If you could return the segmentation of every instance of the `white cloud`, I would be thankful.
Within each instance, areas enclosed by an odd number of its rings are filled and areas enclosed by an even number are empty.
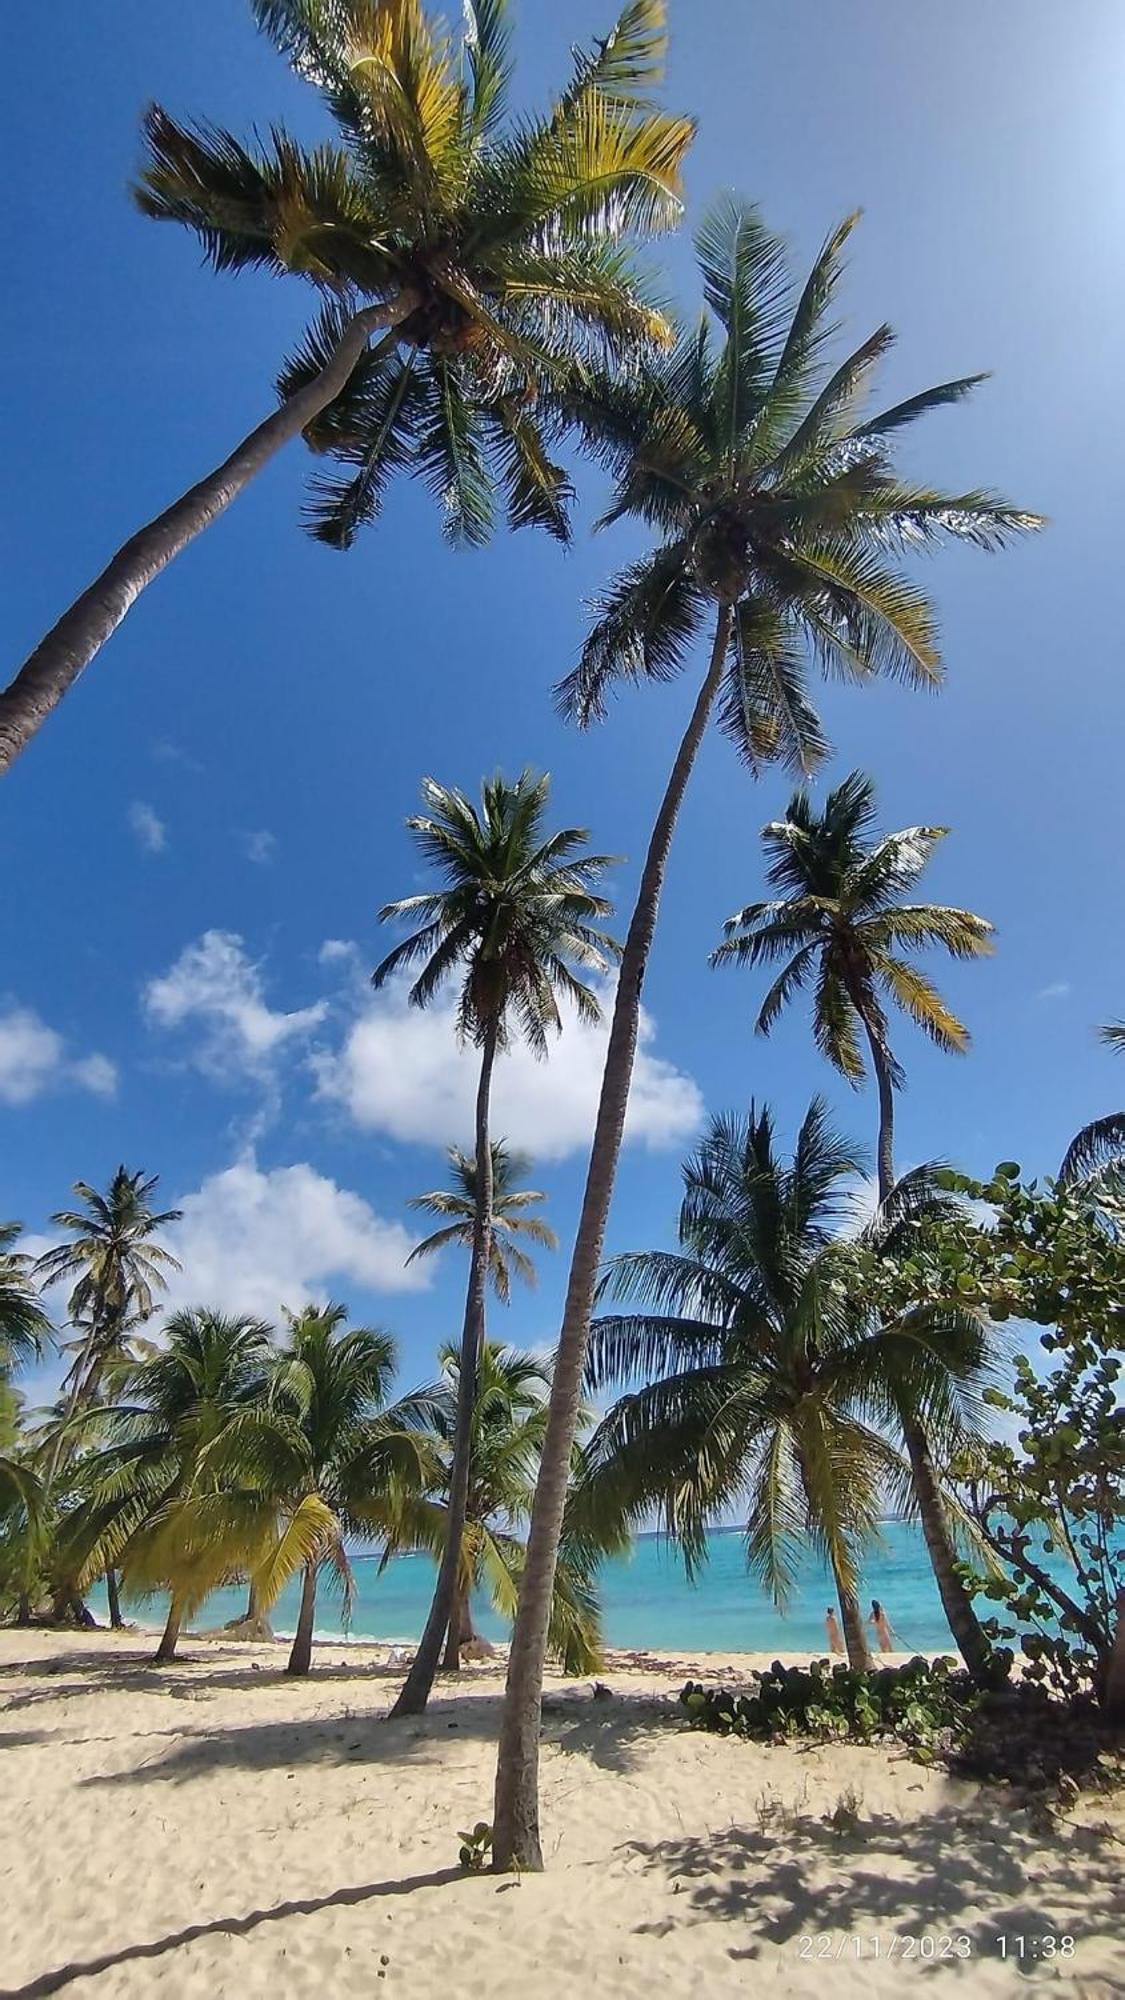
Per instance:
[[[270,864],[274,858],[276,847],[276,836],[267,829],[244,831],[240,836],[247,859],[251,862],[260,865]]]
[[[194,775],[203,775],[205,767],[201,762],[174,740],[166,738],[156,739],[152,746],[152,755],[156,760],[176,765]]]
[[[405,1267],[414,1239],[401,1223],[381,1218],[360,1195],[341,1187],[305,1162],[263,1171],[251,1154],[204,1180],[200,1187],[179,1200],[183,1219],[168,1232],[167,1241],[184,1269],[171,1279],[166,1306],[202,1303],[233,1312],[250,1312],[276,1322],[284,1305],[296,1309],[310,1300],[323,1303],[330,1295],[347,1301],[349,1285],[388,1291],[425,1290],[430,1278],[421,1266]]]
[[[105,1056],[95,1053],[74,1059],[68,1054],[66,1040],[32,1009],[11,1001],[0,1001],[0,1101],[17,1107],[30,1102],[47,1090],[69,1085],[106,1097],[113,1095],[117,1085],[117,1069]]]
[[[1036,999],[1043,1001],[1051,1001],[1065,999],[1071,996],[1072,987],[1069,981],[1058,981],[1047,985],[1037,992]]]
[[[470,1138],[477,1071],[475,1051],[458,1046],[454,1032],[454,996],[423,1012],[408,1005],[406,981],[395,981],[355,1019],[338,1054],[319,1053],[312,1059],[320,1096],[343,1105],[358,1126],[403,1140],[439,1144]],[[611,989],[602,995],[605,1018],[598,1027],[583,1026],[566,1006],[562,1036],[551,1039],[548,1058],[538,1062],[524,1043],[517,1043],[496,1063],[493,1129],[540,1159],[559,1159],[587,1146],[592,1132],[608,1033]],[[656,1032],[652,1018],[643,1013],[625,1136],[654,1148],[678,1145],[695,1134],[704,1118],[703,1100],[694,1079],[650,1051]]]
[[[164,852],[167,844],[167,834],[165,825],[150,805],[141,801],[133,801],[128,810],[128,821],[130,828],[142,850],[153,855]]]
[[[326,939],[319,949],[318,962],[323,965],[329,965],[337,963],[351,963],[358,958],[358,947],[354,941],[341,939]]]
[[[325,1002],[290,1012],[271,1010],[265,999],[260,968],[248,955],[241,936],[213,929],[185,948],[169,970],[149,982],[142,995],[145,1016],[155,1025],[168,1030],[195,1024],[202,1034],[192,1058],[205,1073],[222,1079],[244,1075],[261,1078],[268,1076],[272,1062],[284,1046],[313,1029],[327,1013]]]

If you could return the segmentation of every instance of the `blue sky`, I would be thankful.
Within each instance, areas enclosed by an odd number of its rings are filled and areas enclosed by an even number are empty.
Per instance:
[[[441,1179],[441,1145],[462,1136],[468,1085],[443,1017],[414,1024],[392,1003],[373,1012],[362,979],[382,950],[377,906],[415,886],[416,863],[402,825],[424,772],[464,785],[529,762],[553,772],[555,813],[625,860],[614,882],[622,909],[690,695],[690,683],[623,696],[606,725],[581,738],[553,718],[549,689],[574,658],[586,599],[636,541],[590,533],[598,491],[587,481],[573,552],[523,534],[475,555],[450,555],[424,492],[399,486],[380,526],[344,558],[308,542],[297,521],[306,461],[293,449],[144,599],[1,789],[5,882],[0,1010],[0,1209],[41,1237],[76,1176],[103,1182],[118,1160],[161,1174],[162,1193],[186,1204],[184,1296],[269,1307],[329,1291],[400,1334],[404,1376],[417,1378],[458,1323],[462,1274],[454,1258],[405,1290],[406,1196]],[[1053,517],[1048,534],[1006,556],[942,555],[927,574],[942,614],[949,681],[941,697],[826,689],[822,708],[838,752],[824,783],[859,763],[877,777],[885,824],[938,821],[953,828],[926,881],[933,897],[970,904],[998,924],[998,954],[984,966],[933,969],[975,1035],[969,1059],[945,1060],[903,1028],[900,1162],[942,1154],[981,1170],[1003,1155],[1049,1172],[1078,1123],[1116,1104],[1124,1087],[1093,1028],[1123,1011],[1123,930],[1115,919],[1122,700],[1116,593],[1125,209],[1125,21],[1115,0],[1028,0],[1016,11],[951,0],[939,11],[877,0],[674,0],[667,100],[701,119],[688,177],[690,217],[726,185],[754,196],[806,266],[832,222],[861,205],[843,304],[856,339],[887,317],[900,333],[883,386],[893,396],[980,367],[995,371],[974,402],[915,431],[908,464],[954,486],[985,483]],[[246,131],[280,117],[309,139],[322,130],[320,109],[230,0],[171,10],[120,0],[112,9],[32,10],[8,45],[0,88],[6,201],[4,625],[13,667],[122,538],[209,466],[270,406],[272,376],[311,307],[302,286],[205,273],[191,238],[137,216],[125,194],[147,99]],[[800,1009],[765,1044],[750,1033],[758,981],[705,968],[722,919],[761,888],[758,828],[785,803],[783,775],[753,786],[719,738],[706,747],[681,827],[648,987],[644,1085],[612,1215],[611,1247],[645,1246],[667,1236],[678,1201],[678,1161],[704,1114],[768,1096],[788,1136],[813,1090],[826,1090],[851,1131],[873,1133],[873,1096],[852,1094],[819,1065]],[[544,1155],[539,1178],[565,1246],[579,1195],[598,1048],[569,1035],[542,1077],[516,1058],[498,1086],[501,1123]],[[536,97],[561,75],[570,42],[605,28],[612,2],[519,6],[520,88]],[[493,1327],[529,1344],[553,1339],[567,1260]],[[658,249],[674,295],[696,304],[688,232]]]

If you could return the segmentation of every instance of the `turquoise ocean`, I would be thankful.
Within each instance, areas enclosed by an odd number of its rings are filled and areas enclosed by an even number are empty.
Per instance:
[[[710,1534],[707,1562],[694,1582],[688,1580],[681,1560],[661,1537],[638,1536],[630,1556],[606,1562],[599,1575],[605,1640],[610,1647],[656,1651],[807,1651],[825,1648],[825,1610],[835,1597],[827,1571],[811,1550],[803,1560],[790,1607],[783,1615],[774,1608],[761,1584],[747,1572],[742,1534],[734,1528]],[[316,1632],[321,1639],[415,1641],[421,1633],[434,1583],[434,1566],[427,1555],[397,1557],[381,1573],[377,1557],[352,1552],[356,1586],[349,1628],[343,1629],[340,1598],[323,1578],[318,1598]],[[861,1586],[865,1614],[873,1595],[883,1603],[901,1648],[911,1651],[953,1650],[920,1530],[914,1524],[891,1520],[864,1562]],[[193,1623],[196,1630],[213,1629],[243,1614],[247,1598],[244,1586],[215,1592]],[[279,1636],[293,1632],[300,1588],[295,1580],[285,1589],[270,1615]],[[473,1605],[478,1630],[491,1639],[505,1640],[508,1629],[484,1601]],[[128,1614],[149,1625],[160,1623],[164,1606],[152,1600],[127,1607]],[[99,1618],[105,1615],[104,1594],[92,1593],[91,1604]]]

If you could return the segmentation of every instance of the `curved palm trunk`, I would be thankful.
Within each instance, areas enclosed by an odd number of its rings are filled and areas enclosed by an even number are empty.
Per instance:
[[[709,667],[678,751],[652,833],[622,957],[584,1196],[573,1255],[509,1660],[495,1791],[493,1849],[496,1869],[540,1870],[543,1866],[539,1832],[538,1761],[542,1684],[557,1562],[593,1301],[621,1144],[636,1049],[641,996],[672,839],[682,802],[718,689],[730,641],[732,613],[725,605],[718,616]]]
[[[110,1626],[112,1630],[122,1630],[124,1623],[121,1612],[117,1574],[115,1569],[111,1567],[105,1573],[105,1577]]]
[[[153,1657],[152,1664],[166,1664],[171,1662],[174,1658],[182,1620],[182,1610],[174,1595],[170,1603],[166,1624],[156,1653]]]
[[[318,1565],[314,1561],[305,1565],[299,1616],[286,1671],[294,1675],[303,1675],[308,1673],[311,1663],[317,1584]]]
[[[979,1622],[968,1590],[955,1570],[956,1554],[947,1524],[935,1470],[923,1426],[906,1410],[899,1413],[924,1538],[947,1621],[966,1666],[978,1683],[989,1680],[990,1647]],[[877,1162],[879,1202],[886,1202],[894,1185],[894,1098],[889,1053],[885,1043],[854,998],[867,1037],[878,1087],[880,1110]]]
[[[491,1023],[483,1046],[475,1118],[476,1203],[469,1277],[460,1354],[453,1458],[451,1467],[445,1541],[433,1598],[419,1646],[403,1687],[390,1713],[394,1717],[421,1713],[427,1704],[454,1609],[467,1513],[473,1423],[479,1363],[485,1335],[487,1281],[491,1255],[493,1175],[490,1136],[490,1092],[500,1023]]]
[[[226,459],[171,506],[131,537],[38,645],[0,697],[0,775],[4,774],[125,616],[141,592],[240,495],[258,473],[326,407],[345,386],[373,332],[394,327],[414,306],[413,294],[403,292],[387,305],[363,309],[351,320],[326,368],[249,434]]]

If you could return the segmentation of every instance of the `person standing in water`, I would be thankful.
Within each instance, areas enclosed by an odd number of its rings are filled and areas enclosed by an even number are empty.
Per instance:
[[[880,1652],[889,1653],[895,1650],[894,1634],[884,1609],[879,1600],[873,1599],[868,1622],[874,1631]]]
[[[845,1650],[841,1632],[836,1613],[833,1607],[829,1606],[827,1610],[825,1620],[828,1646],[832,1653],[843,1654]]]

